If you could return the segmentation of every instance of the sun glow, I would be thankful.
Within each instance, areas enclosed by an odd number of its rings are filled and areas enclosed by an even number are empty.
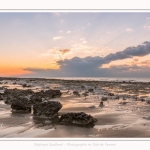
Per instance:
[[[0,67],[0,76],[10,76],[21,75],[28,74],[32,74],[33,72],[26,70],[20,69],[22,68],[10,67]]]

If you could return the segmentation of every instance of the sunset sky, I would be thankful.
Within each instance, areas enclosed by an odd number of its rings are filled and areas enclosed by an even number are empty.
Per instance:
[[[88,12],[76,13],[67,12],[59,13],[61,12],[25,13],[6,13],[0,12],[0,76],[38,77],[150,77],[150,12],[129,13],[113,12]]]

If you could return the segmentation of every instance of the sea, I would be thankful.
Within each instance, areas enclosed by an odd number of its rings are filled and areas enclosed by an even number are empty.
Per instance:
[[[150,78],[131,78],[117,77],[50,77],[45,79],[55,79],[70,80],[78,80],[93,81],[108,81],[123,82],[123,81],[130,82],[128,81],[133,82],[150,82]]]

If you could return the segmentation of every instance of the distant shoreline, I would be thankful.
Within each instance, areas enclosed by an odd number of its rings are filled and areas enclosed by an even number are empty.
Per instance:
[[[90,81],[89,78],[87,80],[86,77],[82,79],[79,77],[80,78],[76,77],[74,78],[73,76],[72,80],[70,76],[69,79],[64,77],[65,78],[59,77],[61,78],[50,78],[38,77],[40,78],[36,77],[38,78],[34,77],[35,78],[31,77],[30,78],[20,77],[0,77],[0,81],[5,80],[19,80],[17,79],[21,80],[19,79],[24,80],[44,80],[55,81],[59,81],[74,82],[92,82],[107,83],[111,83],[109,82],[114,83],[122,83],[135,84],[133,83],[137,84],[135,83],[144,84],[150,84],[150,80],[146,82],[144,81],[127,80],[125,79],[124,81],[122,77],[122,80],[98,80],[100,79],[95,80],[93,76],[93,81],[91,77]]]

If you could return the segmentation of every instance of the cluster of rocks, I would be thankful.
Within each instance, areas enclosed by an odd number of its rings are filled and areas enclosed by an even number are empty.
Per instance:
[[[32,95],[34,92],[30,89],[26,90],[16,89],[6,89],[3,95],[5,103],[8,104],[13,104],[11,103],[17,99],[21,99],[19,98],[22,97],[26,98],[28,96]]]
[[[60,91],[61,90],[49,90],[43,91],[42,89],[42,91],[34,93],[30,98],[31,102],[34,104],[42,102],[44,100],[48,100],[54,98],[60,97],[62,94]]]

